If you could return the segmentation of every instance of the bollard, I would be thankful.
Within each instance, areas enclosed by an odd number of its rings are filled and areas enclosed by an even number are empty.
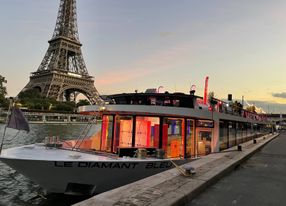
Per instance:
[[[256,144],[257,143],[256,139],[253,139],[253,144]]]
[[[186,175],[188,176],[196,174],[195,168],[189,165],[185,165],[184,167],[183,165],[183,168],[185,172]]]
[[[242,151],[242,146],[241,145],[237,145],[237,149],[238,151]]]

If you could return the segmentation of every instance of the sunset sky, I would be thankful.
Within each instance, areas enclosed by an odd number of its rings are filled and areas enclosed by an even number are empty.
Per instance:
[[[225,99],[230,92],[236,100],[243,96],[250,103],[263,107],[265,111],[275,113],[286,112],[286,0],[241,0],[237,1],[221,0],[179,0],[77,0],[77,9],[80,40],[83,45],[82,50],[89,74],[95,77],[95,85],[101,94],[108,94],[139,91],[143,92],[148,88],[157,88],[162,85],[164,91],[188,93],[191,84],[197,85],[197,95],[203,96],[204,78],[209,75],[209,90],[215,92],[215,97]],[[7,78],[8,96],[16,96],[28,82],[30,73],[36,71],[48,47],[47,41],[51,39],[55,25],[60,0],[0,0],[0,23],[1,27],[0,38],[1,51],[0,74]]]

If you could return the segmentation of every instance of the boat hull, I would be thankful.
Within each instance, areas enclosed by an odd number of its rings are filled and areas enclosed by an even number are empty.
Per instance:
[[[80,195],[90,195],[103,192],[138,180],[164,171],[174,167],[170,160],[152,160],[124,161],[120,160],[108,161],[49,161],[25,159],[16,159],[4,158],[0,157],[2,161],[11,167],[24,175],[45,189],[50,193],[60,193]]]

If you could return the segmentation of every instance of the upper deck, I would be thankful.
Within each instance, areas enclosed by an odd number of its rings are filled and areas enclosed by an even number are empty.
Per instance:
[[[101,112],[105,114],[128,114],[137,115],[160,116],[169,116],[190,117],[198,119],[221,120],[219,119],[244,122],[261,123],[268,123],[266,114],[259,114],[244,110],[242,107],[238,107],[236,103],[223,101],[218,99],[212,99],[211,103],[203,104],[203,98],[192,94],[176,93],[165,93],[126,93],[111,95],[107,97],[107,103],[103,106],[92,105],[80,107],[78,111],[83,114],[91,114],[95,112]]]

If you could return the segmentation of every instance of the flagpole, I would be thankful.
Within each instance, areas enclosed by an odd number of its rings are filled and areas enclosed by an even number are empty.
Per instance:
[[[10,113],[13,102],[13,98],[10,98],[9,101],[9,105],[6,118],[4,130],[2,139],[0,147],[0,156],[1,154],[3,145],[6,133],[7,126],[9,119],[9,113]]]

